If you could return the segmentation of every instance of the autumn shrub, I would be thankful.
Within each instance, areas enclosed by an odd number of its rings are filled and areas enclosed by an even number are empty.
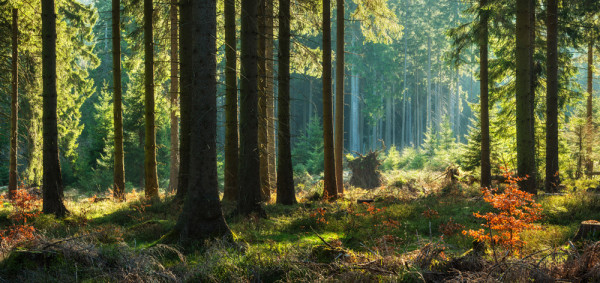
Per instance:
[[[13,198],[7,201],[12,206],[12,210],[9,215],[10,225],[7,227],[0,230],[0,237],[2,248],[9,249],[24,242],[34,239],[36,230],[34,226],[31,225],[31,221],[41,213],[38,209],[41,200],[34,194],[29,193],[24,184],[22,183],[19,188],[14,194]],[[0,197],[0,205],[3,205],[5,201],[4,197]]]
[[[477,240],[485,242],[491,245],[495,255],[496,247],[501,247],[507,251],[507,256],[514,255],[516,256],[526,243],[520,236],[521,232],[528,229],[539,229],[539,227],[533,223],[541,218],[542,209],[540,204],[536,204],[532,194],[519,190],[518,182],[525,180],[525,177],[513,177],[510,171],[505,170],[504,175],[509,185],[501,192],[496,188],[482,188],[483,198],[488,203],[496,210],[482,215],[478,212],[474,213],[474,216],[485,220],[485,223],[481,224],[484,228],[477,230],[466,230],[462,233],[471,237]]]

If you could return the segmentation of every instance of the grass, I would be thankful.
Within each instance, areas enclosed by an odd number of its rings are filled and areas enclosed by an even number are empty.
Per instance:
[[[155,245],[156,241],[173,227],[177,218],[171,196],[167,195],[152,203],[142,200],[143,193],[133,191],[128,193],[127,202],[119,203],[108,200],[94,202],[96,198],[70,193],[66,205],[72,214],[62,220],[42,214],[33,223],[39,234],[39,238],[12,249],[4,249],[0,266],[0,279],[11,281],[82,282],[145,281],[167,282],[180,280],[193,282],[302,281],[306,282],[323,281],[420,281],[427,276],[427,267],[419,266],[417,258],[422,259],[426,248],[439,246],[443,252],[430,252],[429,262],[450,262],[447,258],[457,258],[472,247],[471,239],[461,235],[461,230],[479,228],[481,222],[472,216],[473,212],[486,212],[491,208],[483,201],[476,186],[463,183],[454,186],[446,185],[440,172],[395,171],[385,173],[386,185],[372,192],[350,187],[343,198],[333,203],[306,200],[315,190],[310,188],[300,193],[301,202],[293,206],[283,206],[270,203],[265,206],[269,219],[242,219],[231,214],[234,204],[223,204],[226,218],[235,238],[235,243],[218,240],[209,241],[200,249],[186,251],[176,246]],[[524,254],[561,247],[574,235],[580,222],[589,219],[600,219],[600,196],[569,187],[564,195],[539,195],[536,200],[543,206],[545,216],[541,223],[543,230],[527,231],[523,236],[527,243]],[[9,223],[10,206],[0,207],[0,226]],[[373,198],[373,204],[358,204],[356,199]]]

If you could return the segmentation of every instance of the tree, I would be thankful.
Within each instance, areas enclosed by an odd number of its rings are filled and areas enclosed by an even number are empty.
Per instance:
[[[216,133],[217,106],[216,99],[217,94],[216,75],[216,36],[217,32],[216,7],[216,0],[200,1],[182,0],[181,5],[181,49],[191,51],[182,53],[182,70],[192,70],[191,77],[196,79],[191,81],[191,85],[182,85],[181,91],[191,95],[192,110],[189,122],[191,127],[190,142],[190,162],[189,187],[182,211],[175,228],[173,236],[179,236],[179,241],[185,244],[213,237],[231,237],[231,233],[223,217],[219,198],[217,174]]]
[[[177,0],[172,0],[170,6],[170,58],[171,62],[170,71],[171,75],[170,88],[170,120],[171,124],[170,133],[171,146],[170,157],[170,175],[169,190],[174,192],[177,188],[179,165],[179,142],[178,135],[179,127],[177,114],[178,104],[178,45],[177,43],[178,39]]]
[[[225,74],[226,95],[225,110],[226,121],[225,126],[225,136],[224,193],[223,200],[233,201],[237,200],[238,160],[238,115],[237,102],[238,98],[237,91],[237,76],[236,72],[237,68],[236,41],[235,0],[224,0],[225,31],[225,57],[226,61]]]
[[[546,23],[547,29],[547,81],[546,110],[546,172],[545,189],[549,192],[556,192],[557,188],[560,183],[559,173],[558,138],[558,33],[558,0],[547,0],[547,19]]]
[[[258,91],[259,96],[258,103],[259,118],[258,129],[258,138],[260,165],[261,197],[265,201],[270,200],[272,182],[271,177],[272,170],[271,161],[272,152],[270,152],[272,146],[269,133],[273,130],[269,126],[273,119],[271,112],[273,98],[272,75],[273,39],[272,35],[273,31],[272,19],[273,15],[271,0],[265,0],[259,2],[258,15],[259,26],[258,49],[258,70],[259,74]]]
[[[330,15],[330,0],[323,0],[323,49],[322,64],[323,72],[322,76],[323,84],[322,90],[323,102],[323,128],[324,150],[324,190],[323,197],[326,199],[335,199],[337,196],[337,189],[335,175],[335,163],[334,156],[333,133],[332,101],[331,72],[331,38]]]
[[[18,131],[18,41],[18,10],[15,8],[12,9],[12,60],[11,64],[12,74],[12,78],[11,82],[12,86],[11,93],[11,121],[10,144],[9,185],[8,190],[8,197],[12,200],[16,194],[17,186],[17,153]]]
[[[534,130],[534,121],[531,121],[533,112],[531,98],[533,95],[531,86],[532,72],[531,65],[532,59],[531,44],[531,25],[530,18],[532,9],[530,0],[517,0],[516,13],[517,11],[516,26],[516,113],[517,155],[517,166],[518,174],[522,177],[527,177],[521,183],[521,187],[527,192],[535,194],[537,192],[536,183],[535,149]]]
[[[336,43],[336,97],[335,106],[336,110],[335,115],[335,142],[334,146],[335,154],[335,174],[337,189],[337,193],[343,193],[344,189],[343,184],[343,164],[344,132],[344,75],[345,71],[344,54],[344,0],[337,0],[337,20]]]
[[[593,83],[594,45],[594,41],[592,36],[588,45],[587,56],[587,90],[588,98],[587,96],[586,115],[587,122],[586,125],[586,130],[588,134],[588,141],[586,147],[586,157],[585,170],[589,173],[593,171],[593,162],[591,158],[592,153],[592,149],[593,121]]]
[[[180,33],[179,37],[180,57],[183,60],[179,60],[180,68],[180,132],[179,153],[180,163],[178,175],[178,186],[175,198],[179,201],[183,201],[187,195],[190,166],[190,136],[191,128],[190,128],[192,109],[191,92],[190,85],[194,82],[193,74],[193,70],[188,62],[184,62],[183,58],[192,58],[191,47],[192,29],[187,23],[192,20],[189,9],[182,9],[185,7],[191,7],[190,0],[186,0],[185,2],[181,2],[180,9],[180,18],[179,23]]]
[[[489,84],[488,79],[488,28],[489,14],[487,10],[487,0],[480,0],[479,16],[480,18],[479,50],[480,54],[480,117],[481,125],[481,187],[489,187],[491,184],[490,149],[489,118],[488,89]]]
[[[144,0],[144,50],[145,94],[145,159],[144,163],[145,179],[145,194],[147,198],[153,198],[158,197],[158,184],[156,154],[155,115],[154,114],[155,110],[154,91],[154,54],[153,50],[154,46],[153,41],[153,23],[152,19],[153,11],[152,0]]]
[[[53,214],[58,217],[62,217],[68,212],[63,203],[63,187],[59,157],[58,148],[57,109],[56,63],[56,20],[54,0],[42,0],[42,64],[43,86],[43,196],[43,213],[48,214]]]
[[[276,202],[280,204],[291,205],[296,203],[291,152],[290,139],[290,42],[290,0],[280,0],[279,5],[279,65],[278,76],[278,139],[279,143],[278,150],[277,175],[277,193]]]
[[[115,199],[122,201],[126,198],[124,193],[125,185],[124,158],[123,133],[122,89],[121,76],[121,69],[120,28],[120,0],[112,0],[112,26],[113,34],[112,38],[113,66],[113,78],[114,98],[113,107],[114,129],[114,164],[113,187],[113,195]]]
[[[257,15],[259,3],[257,0],[242,0],[241,5],[241,80],[240,103],[240,144],[238,176],[238,212],[242,215],[248,215],[254,212],[260,214],[264,214],[261,204],[261,195],[260,168],[258,140],[258,63],[257,45],[258,27]]]

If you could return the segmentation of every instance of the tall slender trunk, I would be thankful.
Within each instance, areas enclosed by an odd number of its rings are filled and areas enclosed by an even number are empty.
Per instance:
[[[276,146],[275,123],[275,102],[274,79],[274,0],[266,1],[266,28],[266,70],[266,102],[267,106],[266,110],[267,136],[267,150],[270,191],[276,190]]]
[[[343,181],[343,160],[344,138],[344,78],[345,70],[344,47],[345,42],[344,39],[344,19],[344,0],[336,0],[337,10],[336,44],[336,78],[335,125],[335,142],[334,146],[335,164],[335,173],[337,189],[338,193],[343,194],[344,190]]]
[[[11,83],[12,87],[11,91],[11,121],[10,144],[9,179],[8,196],[11,201],[14,197],[17,189],[18,174],[17,176],[17,154],[18,132],[18,40],[18,10],[14,7],[12,10],[12,58],[11,62],[12,74],[12,79]]]
[[[170,174],[169,191],[175,191],[177,188],[179,165],[179,139],[178,135],[179,131],[179,123],[177,115],[177,111],[179,106],[178,99],[179,86],[178,75],[178,31],[177,0],[171,0],[170,9],[170,46],[171,71],[170,92],[170,139],[171,143],[170,160]]]
[[[517,0],[516,39],[516,123],[517,145],[517,168],[519,176],[528,178],[520,183],[522,190],[532,193],[537,193],[536,183],[535,152],[535,143],[532,137],[534,129],[532,129],[531,114],[533,110],[530,103],[532,78],[531,73],[531,63],[532,59],[531,46],[531,26],[530,18],[532,9],[530,0]]]
[[[593,68],[594,64],[593,60],[594,56],[593,50],[594,46],[594,40],[592,39],[589,44],[588,48],[587,69],[587,90],[588,96],[587,98],[586,129],[585,133],[586,137],[586,157],[585,166],[587,172],[593,172],[593,160],[591,159],[592,149],[593,133],[594,135],[593,126]]]
[[[42,65],[43,87],[43,213],[48,214],[53,214],[60,218],[68,212],[63,202],[63,187],[59,157],[58,144],[57,113],[56,53],[56,22],[55,5],[54,0],[42,0]]]
[[[557,16],[558,8],[557,0],[547,0],[547,20],[546,22],[547,28],[547,86],[546,105],[547,109],[546,128],[546,174],[545,187],[547,192],[556,192],[557,188],[560,183],[559,173],[558,144],[558,42],[557,38],[558,20]]]
[[[352,151],[356,152],[360,151],[359,118],[359,104],[358,83],[358,79],[357,75],[352,71],[350,77],[351,81],[350,85],[351,89],[350,106],[350,147]]]
[[[242,0],[241,5],[242,10],[241,19],[241,63],[240,120],[240,148],[239,157],[240,161],[238,174],[239,178],[238,197],[238,212],[242,215],[249,215],[254,212],[264,215],[264,211],[261,205],[261,193],[259,149],[258,138],[258,129],[259,119],[258,108],[258,56],[257,52],[259,28],[257,19],[259,3],[259,0]]]
[[[145,167],[145,197],[152,198],[158,197],[158,180],[157,173],[156,150],[155,117],[154,82],[154,76],[153,72],[154,68],[153,47],[154,49],[153,38],[152,14],[153,14],[152,0],[144,0],[144,43],[145,55],[144,59],[145,73],[145,159],[144,163]]]
[[[238,104],[237,88],[237,56],[236,25],[235,0],[225,0],[224,6],[225,24],[225,47],[226,65],[225,74],[226,94],[225,113],[226,117],[225,134],[225,162],[224,193],[223,200],[233,201],[237,200],[238,178],[238,115],[237,102]]]
[[[280,204],[289,205],[296,203],[295,190],[294,186],[290,139],[290,56],[290,20],[291,16],[290,9],[290,0],[279,0],[279,54],[278,87],[278,142],[277,183],[277,193],[276,202]]]
[[[269,169],[268,143],[267,136],[268,126],[267,107],[267,96],[270,95],[267,91],[267,44],[267,16],[267,0],[259,0],[258,17],[258,24],[259,28],[258,41],[258,96],[258,114],[258,138],[260,165],[261,196],[264,201],[270,200],[271,189]]]
[[[426,108],[427,106],[426,115],[426,127],[428,131],[431,127],[432,121],[431,122],[431,117],[432,89],[432,84],[431,79],[432,81],[431,68],[431,39],[428,35],[427,42],[427,49],[428,59],[427,84],[427,99],[426,104],[427,102]]]
[[[112,0],[112,24],[113,78],[114,97],[113,106],[114,132],[114,172],[113,197],[118,200],[121,201],[125,200],[125,182],[124,159],[123,133],[122,100],[121,62],[120,37],[120,0]]]
[[[190,174],[190,141],[192,106],[191,95],[192,91],[191,86],[194,82],[193,71],[190,64],[184,60],[179,60],[180,72],[179,88],[180,90],[179,96],[180,102],[180,124],[179,157],[180,159],[178,177],[178,185],[175,199],[181,202],[184,200],[187,194]],[[192,16],[190,7],[191,5],[190,0],[184,0],[180,3],[179,36],[179,44],[180,58],[192,58],[192,31],[188,24],[192,21]]]
[[[337,198],[337,190],[335,174],[334,146],[333,141],[332,97],[331,54],[331,38],[330,15],[330,0],[323,0],[323,56],[322,61],[323,69],[323,73],[322,77],[323,81],[323,127],[324,149],[324,192],[323,197],[326,199],[333,199]]]
[[[488,76],[488,25],[489,15],[485,6],[487,5],[487,0],[480,0],[480,30],[481,30],[479,46],[480,58],[480,109],[481,131],[481,187],[490,187],[491,183],[490,145],[489,124],[488,85],[489,87]]]

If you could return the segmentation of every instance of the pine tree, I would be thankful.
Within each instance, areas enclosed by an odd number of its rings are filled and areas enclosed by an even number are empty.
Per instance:
[[[322,92],[323,100],[323,128],[324,150],[324,189],[323,198],[331,200],[337,198],[337,189],[335,175],[335,163],[334,156],[333,133],[332,101],[331,76],[331,38],[330,15],[330,0],[323,0],[323,55],[322,59],[323,71],[322,77],[323,83],[323,88]]]
[[[153,23],[152,19],[153,11],[153,5],[152,0],[144,0],[144,65],[145,79],[144,83],[145,87],[145,141],[144,145],[145,151],[144,171],[145,189],[145,194],[147,198],[154,198],[158,197],[158,184],[156,154],[155,110],[154,89],[154,64]]]
[[[120,0],[112,0],[112,26],[113,34],[112,38],[113,66],[113,77],[114,99],[113,107],[114,127],[114,163],[113,190],[114,198],[121,201],[125,199],[125,182],[124,159],[123,132],[122,90],[121,75],[120,20]]]

